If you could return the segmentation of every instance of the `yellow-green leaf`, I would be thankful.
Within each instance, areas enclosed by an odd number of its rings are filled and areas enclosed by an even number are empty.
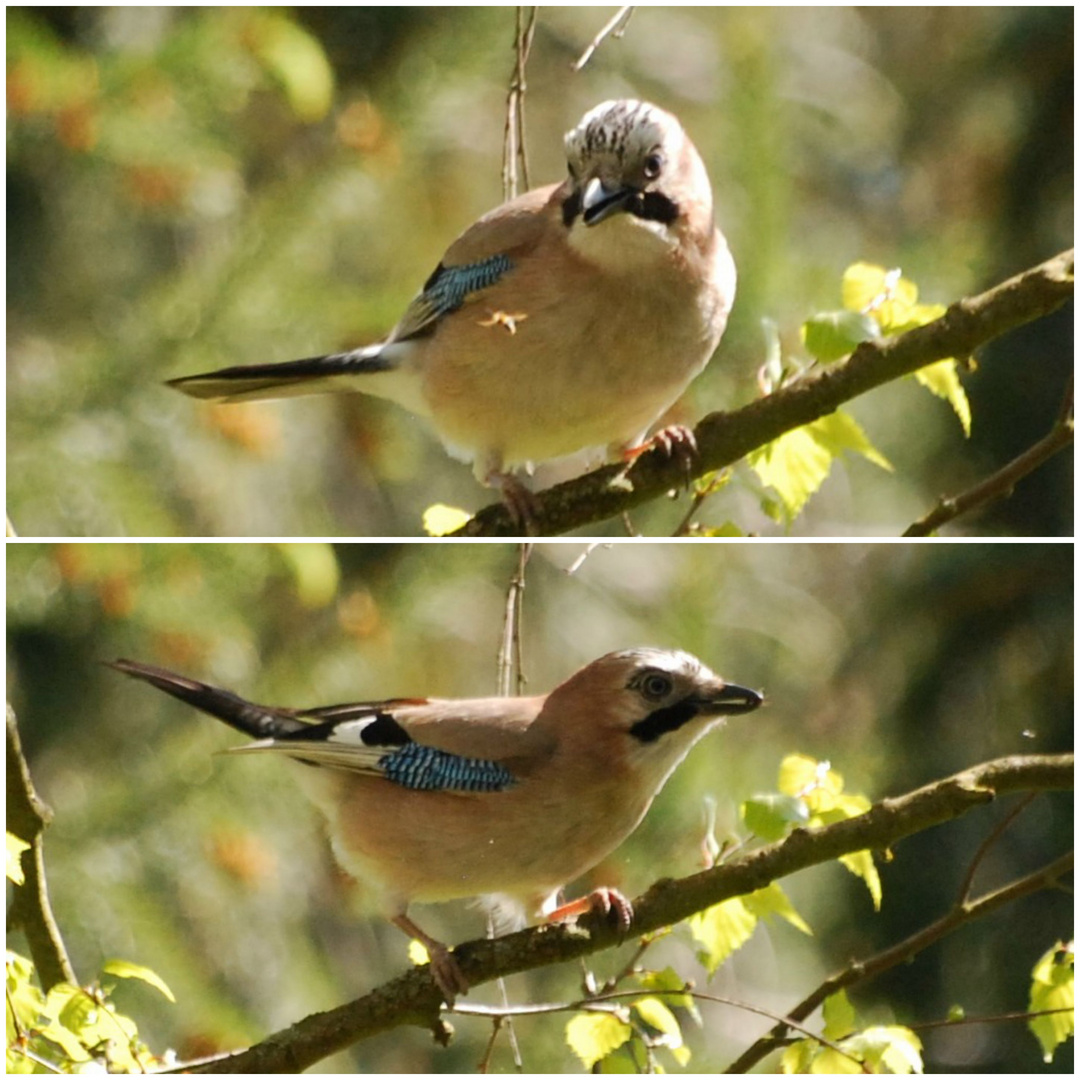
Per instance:
[[[595,1064],[622,1045],[632,1036],[632,1026],[611,1013],[588,1012],[577,1015],[568,1022],[565,1035],[567,1043],[582,1062],[586,1069],[592,1069]]]
[[[858,454],[887,471],[893,471],[892,465],[873,445],[859,424],[850,414],[839,410],[816,421],[810,426],[817,441],[838,457],[844,449]]]
[[[882,892],[880,878],[870,851],[864,850],[841,856],[839,861],[851,872],[864,881],[871,895],[875,911],[879,911],[881,906]]]
[[[809,819],[809,813],[805,801],[793,795],[774,793],[754,795],[742,804],[740,811],[744,824],[758,836],[767,841],[773,841],[779,839],[788,833],[791,828],[805,825]]]
[[[852,1033],[855,1028],[856,1014],[844,990],[841,989],[827,998],[823,1004],[824,1036],[834,1042]]]
[[[309,122],[321,120],[328,112],[332,103],[334,86],[333,72],[319,41],[290,18],[265,11],[253,19],[251,39],[253,50],[265,66],[280,82],[293,110],[300,119]]]
[[[910,1029],[897,1025],[882,1025],[868,1028],[843,1040],[839,1045],[877,1071],[886,1071],[894,1074],[923,1073],[923,1064],[921,1054],[922,1046],[921,1041]]]
[[[916,380],[938,397],[948,401],[961,422],[966,437],[971,435],[971,416],[970,405],[958,375],[957,364],[954,359],[947,359],[927,366],[915,372]]]
[[[425,946],[419,941],[411,938],[408,947],[408,957],[411,963],[417,967],[430,962],[430,956]]]
[[[862,262],[858,262],[848,267],[843,276],[841,290],[843,306],[848,310],[871,315],[887,335],[893,333],[909,321],[918,299],[918,289],[914,283],[902,277],[899,270],[888,270],[884,267]]]
[[[881,467],[891,471],[892,466],[872,444],[856,420],[848,414],[839,411],[786,433],[747,455],[748,462],[762,481],[776,491],[788,520],[794,519],[828,476],[833,460],[845,450],[856,452]]]
[[[665,1045],[670,1049],[681,1047],[683,1042],[681,1028],[675,1016],[667,1006],[656,997],[644,997],[633,1002],[633,1007],[647,1024],[659,1031],[665,1036]]]
[[[424,530],[431,536],[441,536],[450,534],[462,526],[471,516],[464,510],[444,504],[433,504],[424,511],[422,520]]]
[[[812,494],[818,490],[829,473],[834,455],[818,443],[807,425],[788,432],[747,455],[747,461],[764,483],[776,491],[785,515],[789,520],[796,517]]]
[[[171,1002],[175,1003],[175,996],[162,978],[149,968],[123,960],[115,960],[106,961],[101,971],[122,978],[129,978],[141,980],[159,991]]]
[[[831,363],[851,353],[862,341],[880,339],[881,333],[878,323],[871,317],[858,311],[845,310],[832,312],[821,312],[808,319],[801,328],[802,341],[809,354],[822,363]]]
[[[25,884],[25,877],[21,865],[21,853],[29,849],[31,845],[7,830],[6,835],[6,852],[7,878],[17,885]]]
[[[1051,1062],[1056,1047],[1074,1034],[1074,971],[1074,951],[1072,945],[1064,946],[1059,943],[1040,958],[1032,972],[1029,1012],[1066,1008],[1071,1011],[1042,1016],[1029,1020],[1029,1027],[1040,1043],[1046,1063]]]
[[[691,934],[700,947],[698,953],[701,962],[711,976],[725,959],[748,940],[756,927],[757,919],[747,908],[741,897],[734,897],[691,916],[688,921]]]
[[[298,599],[308,609],[316,609],[327,606],[336,596],[340,580],[340,570],[334,550],[331,545],[324,543],[280,543],[276,546],[286,560],[294,578]]]
[[[813,932],[798,913],[778,882],[772,882],[767,886],[741,898],[749,912],[758,918],[778,916],[806,934],[812,936]]]
[[[680,1008],[687,1011],[696,1023],[701,1024],[700,1016],[695,1002],[691,995],[686,992],[686,980],[676,972],[673,967],[669,966],[661,971],[643,971],[636,978],[642,988],[657,991],[657,997],[670,1008]]]
[[[780,765],[778,787],[781,792],[804,799],[811,814],[819,814],[834,807],[843,790],[844,782],[841,774],[832,769],[829,762],[820,762],[806,755],[793,754],[785,757]]]

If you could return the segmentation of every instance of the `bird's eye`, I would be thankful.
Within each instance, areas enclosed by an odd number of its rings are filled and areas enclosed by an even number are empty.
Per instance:
[[[663,166],[663,156],[658,152],[653,152],[646,157],[643,164],[644,175],[649,179],[655,179],[659,176]]]
[[[644,674],[639,683],[639,689],[643,696],[650,700],[657,701],[662,700],[672,693],[674,683],[671,676],[666,673],[658,671],[651,671]]]

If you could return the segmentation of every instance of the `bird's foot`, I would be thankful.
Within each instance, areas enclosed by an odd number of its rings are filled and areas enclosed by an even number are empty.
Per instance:
[[[456,959],[446,945],[429,936],[408,917],[401,915],[390,920],[410,937],[420,942],[428,952],[432,978],[444,996],[447,1006],[453,1007],[456,996],[468,994],[469,984]]]
[[[692,429],[684,425],[674,424],[660,429],[649,438],[640,444],[624,449],[622,456],[627,463],[633,463],[645,451],[655,448],[660,449],[667,457],[680,461],[689,478],[690,471],[698,456],[698,447]]]
[[[498,491],[502,501],[515,526],[526,536],[535,536],[539,534],[537,519],[539,511],[537,496],[519,479],[511,473],[492,471],[485,479],[486,485]]]
[[[633,909],[629,900],[618,890],[601,886],[585,896],[561,905],[548,915],[548,920],[553,922],[568,921],[593,911],[598,911],[609,917],[613,915],[621,933],[625,934],[629,930],[633,917]]]

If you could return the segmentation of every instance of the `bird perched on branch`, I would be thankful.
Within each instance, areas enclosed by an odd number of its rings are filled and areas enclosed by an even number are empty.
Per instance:
[[[689,454],[695,447],[688,429],[672,426],[643,443],[650,429],[706,365],[722,335],[735,294],[736,270],[725,240],[714,223],[711,183],[697,150],[674,116],[649,103],[616,99],[593,108],[565,138],[569,175],[562,183],[535,189],[485,214],[453,243],[386,341],[351,351],[286,362],[237,366],[171,380],[168,384],[194,397],[227,403],[331,391],[358,391],[389,399],[430,420],[450,455],[472,464],[478,481],[499,491],[519,524],[527,523],[530,495],[514,471],[586,451],[628,455],[653,442]]]
[[[109,665],[218,718],[257,741],[235,748],[239,752],[273,752],[304,764],[296,774],[326,819],[335,854],[345,870],[369,887],[379,912],[428,949],[433,977],[449,1003],[469,986],[448,947],[425,933],[407,914],[409,903],[480,897],[507,919],[573,917],[594,907],[613,912],[625,931],[633,918],[629,902],[614,890],[600,889],[582,900],[558,907],[561,888],[599,863],[634,830],[665,781],[696,741],[725,716],[751,712],[763,702],[758,692],[726,682],[685,652],[639,648],[609,654],[590,663],[545,696],[467,699],[395,699],[310,709],[284,709],[253,704],[230,692],[147,664],[121,659]]]

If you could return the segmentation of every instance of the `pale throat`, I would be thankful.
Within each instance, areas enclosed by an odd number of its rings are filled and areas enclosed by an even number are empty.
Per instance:
[[[631,272],[650,268],[665,260],[678,245],[678,239],[668,226],[662,222],[639,218],[627,213],[622,213],[591,227],[578,220],[573,223],[568,238],[570,246],[590,263],[615,271]]]

